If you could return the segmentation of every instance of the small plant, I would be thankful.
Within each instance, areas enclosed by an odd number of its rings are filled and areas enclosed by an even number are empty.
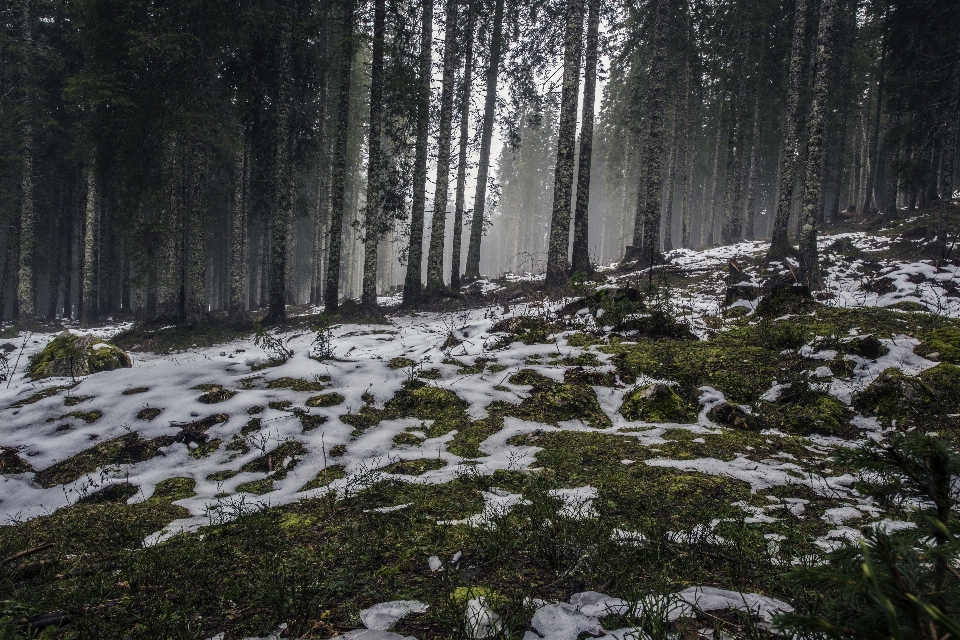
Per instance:
[[[315,337],[312,343],[311,350],[311,357],[317,360],[324,360],[334,358],[333,331],[339,325],[333,325],[326,320],[322,320],[320,326],[315,329]]]
[[[270,360],[281,363],[287,361],[294,355],[294,351],[289,348],[282,340],[275,336],[270,334],[266,328],[258,321],[254,323],[255,333],[255,345],[270,354]]]

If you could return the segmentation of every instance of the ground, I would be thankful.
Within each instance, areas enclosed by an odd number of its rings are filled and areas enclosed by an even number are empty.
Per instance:
[[[789,588],[783,574],[792,566],[816,563],[827,550],[857,540],[866,527],[910,527],[910,513],[872,503],[855,491],[856,469],[834,468],[830,452],[898,429],[921,428],[960,442],[960,308],[958,262],[931,260],[932,240],[914,230],[931,224],[918,218],[888,229],[854,230],[821,239],[827,286],[814,300],[750,293],[789,264],[762,265],[763,242],[699,251],[677,250],[654,276],[619,266],[563,300],[545,300],[531,277],[481,283],[471,304],[461,309],[390,313],[382,324],[339,324],[331,328],[332,355],[314,349],[320,317],[307,314],[273,334],[288,351],[259,348],[248,330],[139,329],[115,324],[93,332],[128,351],[134,366],[75,378],[29,379],[22,372],[57,334],[22,332],[9,342],[10,385],[0,391],[0,559],[0,637],[198,638],[283,637],[448,638],[452,637],[577,638],[580,633],[621,639],[635,628],[673,630],[687,637],[764,637],[775,612],[815,607],[818,594]],[[729,260],[737,262],[737,282],[730,282]]]

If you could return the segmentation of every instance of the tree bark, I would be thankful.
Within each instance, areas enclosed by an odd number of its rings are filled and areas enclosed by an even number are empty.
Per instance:
[[[427,271],[427,294],[433,295],[443,288],[443,261],[446,227],[446,219],[449,190],[449,177],[451,161],[452,123],[455,73],[457,65],[457,27],[460,0],[447,0],[442,83],[440,107],[437,158],[437,168],[434,204],[433,208]]]
[[[801,215],[802,226],[800,231],[799,246],[800,280],[812,290],[823,287],[818,261],[817,240],[817,210],[820,204],[820,196],[825,122],[827,113],[829,69],[833,46],[832,31],[836,10],[837,0],[821,0],[817,44],[816,74],[808,128],[807,159],[805,175],[805,197]]]
[[[713,247],[715,243],[716,212],[719,189],[719,172],[722,147],[723,120],[723,101],[721,100],[718,116],[716,141],[710,195],[710,202],[708,211],[703,215],[701,234],[701,245],[707,247]]]
[[[771,243],[767,256],[767,261],[782,259],[792,251],[788,238],[788,227],[794,183],[796,178],[798,159],[798,109],[803,59],[804,37],[806,26],[806,0],[796,0],[793,35],[789,70],[787,102],[783,139],[780,150],[778,173],[777,207],[774,216]]]
[[[457,182],[455,202],[455,210],[451,267],[451,290],[458,291],[460,287],[460,273],[462,234],[465,200],[465,188],[471,88],[472,84],[474,36],[475,27],[476,11],[472,0],[467,0],[467,9],[468,15],[465,38],[464,70],[461,93],[460,116],[460,133]]]
[[[410,238],[407,259],[407,269],[404,282],[403,303],[407,305],[417,302],[422,293],[422,265],[425,203],[426,199],[427,162],[430,116],[430,89],[432,74],[432,37],[434,0],[424,0],[422,7],[419,78],[416,132],[416,141],[413,174]]]
[[[19,318],[31,318],[35,315],[34,300],[34,235],[35,207],[33,166],[34,150],[34,135],[29,106],[31,99],[29,84],[31,80],[27,70],[31,63],[33,45],[32,30],[32,0],[22,0],[22,45],[26,61],[23,74],[23,92],[24,118],[22,134],[22,162],[20,203],[19,254],[17,296]]]
[[[190,205],[187,214],[187,245],[186,250],[187,276],[186,287],[187,293],[186,322],[199,322],[207,315],[205,283],[205,275],[207,259],[206,240],[206,233],[204,221],[206,168],[206,157],[202,150],[194,148],[193,159]]]
[[[354,33],[354,0],[346,0],[343,4],[343,21],[341,50],[342,56],[340,67],[337,134],[333,163],[331,197],[331,218],[329,236],[328,262],[324,294],[325,312],[329,314],[337,313],[339,303],[339,290],[341,274],[341,260],[346,189],[345,174],[347,159],[353,55],[354,51],[353,39]]]
[[[576,138],[576,112],[578,100],[584,14],[584,0],[568,0],[564,46],[564,60],[561,103],[557,149],[557,160],[555,168],[553,202],[546,272],[546,287],[555,292],[567,284],[568,255]]]
[[[373,316],[378,314],[377,293],[377,248],[381,233],[381,188],[382,176],[381,169],[382,159],[381,142],[384,48],[386,0],[374,0],[374,24],[371,69],[370,118],[368,141],[368,162],[366,207],[364,225],[364,257],[361,304],[365,314]]]
[[[503,37],[502,32],[504,8],[504,0],[496,0],[490,44],[489,59],[486,81],[486,96],[482,129],[476,189],[465,273],[466,280],[480,278],[480,250],[484,224],[486,191],[490,161],[492,136],[494,124],[500,61]]]
[[[761,126],[759,95],[754,98],[754,113],[749,162],[749,169],[747,189],[747,198],[744,223],[744,235],[746,240],[750,241],[755,240],[756,205],[759,186],[759,161],[758,152],[760,144]]]
[[[231,224],[232,234],[230,265],[230,316],[237,319],[245,313],[244,294],[244,285],[246,278],[246,264],[244,259],[246,246],[246,235],[248,211],[248,195],[250,170],[249,145],[246,132],[243,132],[236,153],[234,171],[234,193]]]
[[[879,198],[876,194],[876,187],[880,150],[879,146],[880,126],[885,78],[885,64],[886,50],[885,43],[882,45],[880,62],[878,74],[874,118],[870,135],[868,155],[867,159],[868,167],[864,201],[861,207],[861,214],[869,214],[873,207],[874,203],[879,203]]]
[[[695,131],[699,128],[699,110],[695,110],[694,104],[695,100],[691,92],[692,75],[688,62],[686,72],[687,80],[684,131],[684,171],[682,181],[683,197],[681,219],[681,242],[683,248],[690,248],[692,227],[691,222],[691,192],[694,160],[696,149],[695,143],[696,139]]]
[[[960,104],[960,62],[955,62],[952,75],[952,87],[948,109],[945,119],[944,145],[942,152],[942,167],[940,181],[940,194],[937,223],[937,239],[940,250],[941,259],[946,259],[948,252],[947,232],[948,210],[953,198],[954,188],[953,180],[955,168],[955,159],[959,147],[960,135],[957,125],[957,115]]]
[[[269,306],[265,321],[269,324],[286,322],[288,242],[288,229],[292,212],[291,191],[291,119],[293,82],[292,71],[292,54],[293,8],[289,0],[283,3],[283,23],[281,27],[279,49],[279,85],[276,120],[276,146],[273,182],[272,186],[274,190],[270,224],[271,228]]]
[[[95,306],[96,294],[95,281],[95,256],[99,202],[99,193],[94,169],[91,165],[87,170],[87,192],[85,212],[85,224],[83,246],[83,252],[81,298],[80,310],[81,326],[85,328],[92,326],[97,313]]]
[[[682,155],[683,151],[679,148],[681,112],[684,103],[681,91],[677,90],[673,108],[671,141],[668,163],[668,174],[666,194],[665,217],[663,235],[663,251],[668,252],[673,250],[672,230],[673,224],[673,215],[674,193],[676,186],[677,162],[684,162]]]
[[[586,37],[584,94],[582,112],[576,200],[572,268],[573,274],[588,274],[593,272],[589,257],[589,213],[595,109],[600,13],[600,0],[588,0],[587,32]]]

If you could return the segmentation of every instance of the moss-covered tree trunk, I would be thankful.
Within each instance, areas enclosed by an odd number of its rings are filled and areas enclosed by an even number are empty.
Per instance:
[[[787,101],[783,134],[780,150],[778,173],[777,205],[774,216],[770,247],[767,256],[767,260],[780,260],[792,251],[788,238],[788,228],[794,184],[796,179],[798,160],[798,115],[806,24],[806,0],[796,0],[788,81]]]
[[[364,222],[364,255],[361,304],[365,314],[374,315],[378,314],[377,293],[377,268],[378,258],[377,249],[381,233],[381,209],[382,155],[381,146],[385,20],[386,8],[385,0],[374,0],[374,24],[371,69],[370,114],[368,142],[368,163],[366,204]]]
[[[467,0],[467,8],[468,16],[466,25],[463,80],[461,90],[460,117],[460,133],[454,225],[452,242],[451,279],[451,289],[457,291],[460,287],[461,248],[465,199],[467,154],[469,126],[470,99],[472,86],[473,54],[476,11],[472,0]]]
[[[823,161],[824,131],[827,117],[830,63],[833,52],[832,30],[836,12],[837,0],[821,0],[817,43],[816,75],[808,124],[807,159],[805,174],[805,197],[801,214],[802,223],[799,240],[800,277],[802,282],[812,289],[821,288],[822,282],[818,261],[817,240],[817,210],[821,201],[820,195]]]
[[[432,75],[433,27],[434,0],[424,0],[421,7],[422,16],[419,61],[419,80],[417,91],[416,139],[413,170],[410,233],[410,239],[407,257],[407,269],[404,282],[403,303],[407,305],[415,303],[422,295],[422,266],[425,204],[426,200],[427,162],[429,137],[430,111],[430,88]]]
[[[336,313],[339,305],[339,292],[341,273],[341,261],[346,188],[345,174],[348,157],[348,142],[350,118],[350,105],[354,48],[354,0],[347,0],[342,4],[343,20],[340,53],[341,51],[336,145],[334,154],[331,184],[331,216],[329,236],[328,262],[324,295],[325,311],[330,314]]]
[[[557,160],[555,168],[553,201],[546,271],[546,285],[549,290],[557,291],[567,284],[568,256],[576,139],[576,126],[584,15],[584,0],[568,0],[564,45],[564,61],[557,150]]]
[[[427,270],[427,293],[433,295],[443,288],[443,262],[446,228],[446,213],[449,191],[451,157],[454,87],[456,68],[458,64],[457,47],[457,25],[459,18],[459,0],[448,0],[446,10],[443,68],[439,118],[439,130],[437,144],[437,168]]]
[[[589,255],[589,210],[595,113],[596,85],[598,54],[600,11],[600,0],[588,0],[588,9],[585,60],[584,88],[577,183],[573,248],[571,265],[573,274],[589,274],[592,270]]]
[[[486,94],[481,136],[481,142],[478,166],[478,171],[473,213],[465,272],[465,279],[475,279],[480,277],[480,252],[484,223],[486,195],[497,94],[497,89],[503,40],[502,32],[504,9],[504,0],[495,0],[495,4],[486,78]]]

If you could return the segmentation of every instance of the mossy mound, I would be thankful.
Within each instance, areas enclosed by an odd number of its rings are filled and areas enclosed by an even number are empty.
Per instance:
[[[575,420],[582,420],[592,427],[602,429],[612,427],[612,422],[601,408],[594,389],[589,385],[573,383],[559,383],[544,377],[543,381],[536,382],[530,396],[517,407],[508,409],[505,413],[526,420],[554,425],[562,421]]]
[[[105,487],[93,493],[85,495],[77,501],[81,504],[98,504],[115,503],[113,504],[125,503],[132,497],[138,493],[139,486],[125,482],[124,483],[112,484]]]
[[[519,341],[525,344],[547,343],[550,335],[563,329],[543,319],[530,316],[503,319],[491,328],[490,333],[505,333],[512,334],[514,341]]]
[[[309,407],[327,407],[340,405],[345,401],[345,397],[338,393],[332,392],[312,397],[307,400],[305,404]]]
[[[946,326],[931,331],[921,344],[916,348],[916,352],[921,355],[934,358],[943,362],[960,365],[960,327]]]
[[[636,288],[626,287],[628,288],[611,288],[601,289],[581,299],[569,304],[561,310],[561,316],[574,316],[585,308],[596,318],[598,323],[607,326],[615,326],[621,323],[628,316],[646,311],[646,307],[643,294]]]
[[[79,336],[65,331],[57,336],[42,350],[31,358],[27,373],[31,379],[36,380],[51,377],[69,377],[84,376],[100,372],[132,367],[132,362],[128,355],[116,347],[93,335]]]
[[[817,304],[811,295],[809,288],[800,285],[783,282],[767,283],[764,289],[766,293],[758,304],[756,312],[761,317],[775,317],[792,314],[806,313],[816,308]]]
[[[936,410],[934,394],[924,381],[919,378],[908,376],[897,368],[888,368],[879,375],[868,387],[853,396],[853,407],[866,415],[876,416],[884,420],[905,419],[915,415],[924,415]]]
[[[33,472],[33,467],[19,456],[20,449],[13,447],[6,447],[0,446],[0,475],[9,474],[15,474]]]
[[[382,468],[383,471],[390,474],[419,476],[429,471],[439,469],[447,465],[443,459],[435,458],[419,458],[417,459],[405,460],[401,459]]]
[[[467,407],[468,403],[449,390],[431,386],[421,383],[406,384],[384,407],[385,411],[393,415],[429,420],[456,419],[463,415]]]
[[[750,415],[738,406],[727,403],[721,403],[711,408],[707,413],[707,417],[717,425],[728,428],[742,430],[757,430],[757,425],[756,421],[750,419]]]
[[[955,413],[960,412],[960,367],[945,363],[942,363],[920,373],[919,378],[928,387],[935,397],[937,406],[936,410],[941,413]]]
[[[299,392],[317,392],[322,391],[326,388],[321,380],[310,381],[298,378],[288,377],[283,377],[271,380],[266,383],[266,389],[288,389]]]
[[[756,416],[763,428],[771,428],[793,435],[805,435],[816,434],[848,438],[857,437],[857,429],[850,425],[850,421],[853,417],[854,413],[842,403],[828,394],[807,389],[794,391],[790,388],[775,402],[762,402],[757,406]]]
[[[662,310],[653,310],[650,314],[639,317],[629,318],[617,324],[614,328],[615,332],[627,334],[634,338],[641,337],[654,340],[668,339],[673,340],[696,340],[697,338],[687,323],[680,321],[670,314]]]
[[[697,411],[687,402],[682,399],[669,385],[657,383],[638,388],[626,396],[620,410],[621,415],[629,420],[656,423],[683,423],[696,421]]]

